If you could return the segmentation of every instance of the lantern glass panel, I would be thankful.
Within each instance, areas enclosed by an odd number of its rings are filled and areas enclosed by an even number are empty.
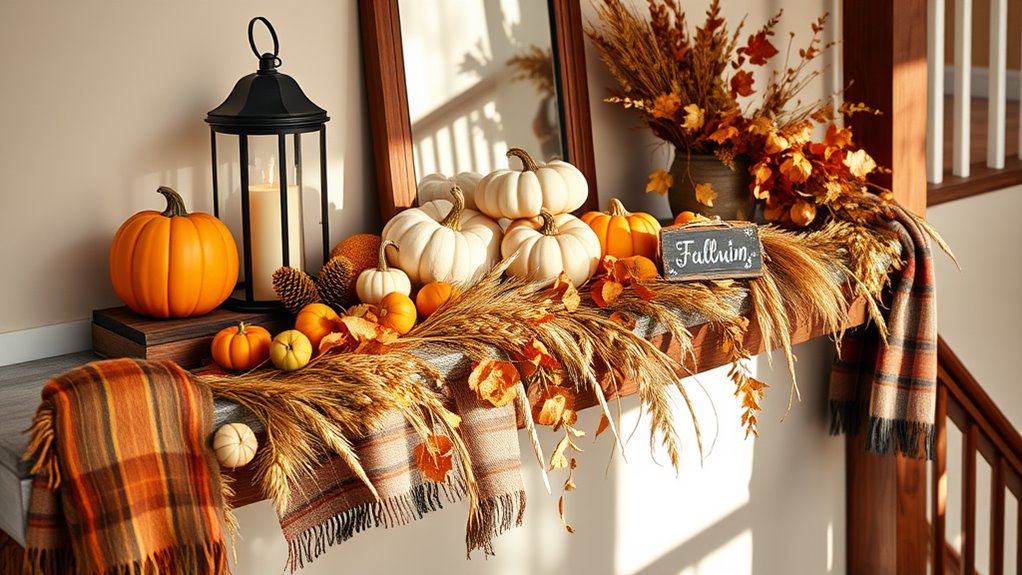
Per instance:
[[[330,248],[321,244],[322,217],[320,208],[322,184],[321,131],[312,132],[260,135],[239,135],[214,132],[216,155],[217,213],[238,240],[240,270],[235,299],[268,302],[277,300],[272,285],[272,273],[280,267],[287,266],[312,273],[318,272],[325,251]],[[252,298],[245,297],[250,273],[252,280]],[[252,258],[247,266],[245,260],[246,244]],[[248,231],[243,214],[247,206]],[[247,191],[247,202],[242,193],[243,185]],[[286,203],[281,195],[285,188]]]

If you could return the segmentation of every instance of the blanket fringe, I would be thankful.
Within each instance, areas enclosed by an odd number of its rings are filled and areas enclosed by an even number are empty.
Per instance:
[[[467,557],[471,558],[472,551],[482,549],[485,555],[490,556],[494,555],[492,542],[495,537],[512,528],[521,526],[523,521],[526,502],[526,494],[524,490],[512,493],[506,493],[500,496],[480,501],[479,512],[472,522],[470,521],[466,536],[467,550]]]
[[[430,512],[443,509],[442,495],[449,503],[459,502],[468,494],[468,488],[462,475],[452,473],[447,482],[440,484],[428,481],[416,486],[407,493],[378,501],[372,500],[356,506],[330,518],[322,523],[303,532],[298,536],[288,540],[288,566],[291,573],[303,568],[327,551],[329,547],[339,544],[372,527],[389,528],[406,525],[421,518]]]
[[[871,417],[867,432],[866,450],[883,455],[889,455],[897,453],[918,459],[932,460],[934,456],[934,427],[933,423],[914,422],[876,417]]]
[[[61,479],[57,456],[54,444],[55,434],[54,419],[55,415],[53,405],[48,401],[44,401],[38,409],[33,419],[31,426],[27,431],[30,435],[30,440],[22,459],[33,463],[30,472],[34,475],[45,475],[47,482],[47,487],[51,490],[58,489]]]
[[[858,402],[850,401],[840,401],[832,400],[829,402],[830,414],[830,435],[839,435],[843,434],[850,435],[858,434],[861,429],[862,423],[862,407]]]
[[[881,455],[903,454],[913,458],[931,460],[934,456],[935,429],[933,423],[913,422],[876,417],[870,417],[866,433],[866,450]],[[860,432],[864,416],[861,405],[856,402],[842,401],[830,401],[830,435],[855,435]]]
[[[111,566],[99,573],[103,575],[159,575],[165,573],[206,573],[212,575],[226,575],[230,574],[227,548],[225,543],[212,543],[170,548],[154,553],[142,560],[126,564]],[[28,549],[25,554],[25,572],[41,575],[63,575],[78,572],[76,562],[72,550],[68,548],[61,549]]]

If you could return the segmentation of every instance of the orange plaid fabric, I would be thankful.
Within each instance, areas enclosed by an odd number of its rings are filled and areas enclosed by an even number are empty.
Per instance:
[[[858,434],[865,423],[866,450],[882,454],[904,454],[913,457],[931,459],[933,454],[937,377],[937,328],[935,282],[930,245],[926,235],[907,213],[899,207],[889,225],[902,244],[902,270],[892,280],[891,299],[887,320],[888,336],[884,343],[876,329],[861,328],[846,334],[831,374],[830,397],[832,433]]]
[[[209,442],[214,404],[210,391],[173,363],[119,359],[91,363],[51,380],[43,389],[43,400],[32,425],[32,438],[25,458],[34,461],[34,478],[27,524],[27,560],[34,572],[49,574],[166,573],[229,573],[224,537],[225,502],[219,468]]]

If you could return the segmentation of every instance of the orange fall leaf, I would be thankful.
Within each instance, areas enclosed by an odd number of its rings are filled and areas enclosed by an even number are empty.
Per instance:
[[[430,435],[414,449],[415,464],[424,476],[437,483],[441,483],[445,481],[448,473],[453,469],[453,442],[449,437],[442,435]]]
[[[515,399],[517,392],[517,386],[520,381],[520,374],[511,362],[489,359],[485,359],[474,366],[468,380],[470,389],[475,391],[480,401],[495,407],[499,407],[509,404]]]

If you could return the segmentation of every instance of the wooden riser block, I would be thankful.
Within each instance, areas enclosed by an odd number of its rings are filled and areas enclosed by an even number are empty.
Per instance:
[[[219,308],[201,317],[163,320],[143,317],[124,307],[94,310],[92,326],[93,349],[96,354],[107,358],[130,357],[171,360],[186,368],[199,367],[210,360],[210,346],[214,335],[223,328],[236,325],[240,322],[264,327],[273,334],[293,326],[293,317],[285,311],[260,313],[237,312]]]

